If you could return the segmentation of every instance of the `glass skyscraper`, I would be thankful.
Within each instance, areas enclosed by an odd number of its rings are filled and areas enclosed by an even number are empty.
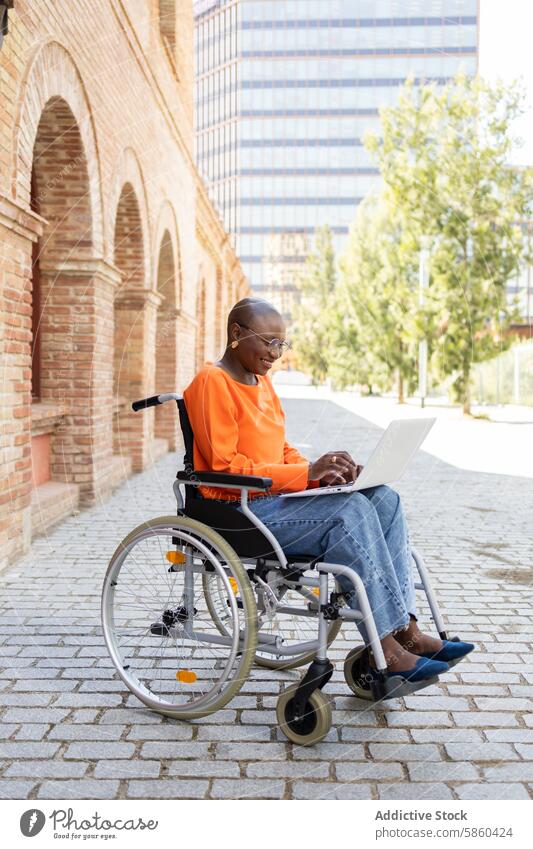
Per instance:
[[[379,128],[378,107],[394,103],[400,86],[409,75],[417,81],[445,82],[461,69],[468,75],[476,74],[478,58],[478,0],[203,0],[195,3],[196,39],[196,132],[198,165],[227,229],[231,234],[254,292],[275,302],[288,316],[295,291],[295,282],[317,227],[328,223],[334,235],[336,249],[341,248],[358,203],[379,181],[378,171],[363,146],[364,132]]]

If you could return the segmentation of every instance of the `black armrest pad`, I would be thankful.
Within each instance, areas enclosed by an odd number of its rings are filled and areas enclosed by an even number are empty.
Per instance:
[[[190,474],[184,471],[178,471],[176,476],[178,480],[185,482],[193,480],[202,484],[218,486],[230,485],[265,490],[269,489],[272,485],[272,478],[249,475],[239,475],[214,472],[194,471]]]

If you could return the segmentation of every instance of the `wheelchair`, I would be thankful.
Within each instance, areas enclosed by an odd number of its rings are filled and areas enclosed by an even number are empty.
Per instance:
[[[332,724],[331,705],[322,692],[334,670],[326,652],[346,621],[364,620],[369,643],[349,651],[343,667],[347,687],[359,698],[376,701],[403,696],[435,683],[436,677],[419,682],[385,676],[386,663],[363,582],[353,569],[304,553],[287,558],[273,534],[248,508],[248,492],[265,492],[273,485],[270,478],[193,470],[194,437],[182,396],[169,392],[132,403],[134,412],[172,401],[177,403],[185,450],[183,471],[178,471],[173,487],[178,514],[151,519],[134,528],[116,548],[103,581],[101,608],[103,632],[111,660],[124,684],[139,700],[154,711],[181,720],[192,720],[215,713],[229,703],[248,679],[253,664],[272,670],[287,670],[309,665],[300,681],[287,687],[279,697],[276,712],[280,730],[295,744],[309,746],[325,738]],[[447,639],[444,624],[421,556],[411,549],[420,581],[414,587],[424,591],[440,638]],[[241,511],[233,503],[202,498],[197,489],[203,484],[239,490]],[[337,579],[344,575],[352,584],[359,608],[350,609]],[[375,660],[375,671],[370,672],[369,647]]]

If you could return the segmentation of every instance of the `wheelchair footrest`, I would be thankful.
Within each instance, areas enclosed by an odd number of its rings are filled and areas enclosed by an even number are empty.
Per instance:
[[[382,681],[375,681],[371,683],[371,687],[374,698],[376,701],[394,698],[410,695],[415,692],[438,682],[440,677],[436,676],[415,682],[404,679],[399,676],[394,676],[391,678],[386,678]]]

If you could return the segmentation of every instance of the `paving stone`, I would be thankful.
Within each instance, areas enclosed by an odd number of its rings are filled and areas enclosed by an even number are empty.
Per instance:
[[[322,782],[294,781],[292,788],[292,796],[294,799],[311,800],[318,799],[322,800],[335,799],[346,800],[369,799],[373,798],[372,793],[371,785],[365,784],[341,784],[333,782]]]
[[[208,780],[179,780],[172,778],[159,778],[156,780],[132,780],[128,781],[126,793],[127,798],[154,799],[205,799],[209,784]]]
[[[18,741],[14,742],[6,742],[0,743],[0,758],[10,759],[29,758],[50,758],[54,756],[60,748],[59,744],[50,742],[27,742]]]
[[[53,779],[54,778],[80,778],[87,772],[87,764],[84,762],[67,762],[47,759],[42,761],[30,760],[26,761],[22,760],[13,763],[4,771],[4,776],[41,778]]]
[[[400,763],[372,763],[368,761],[362,764],[356,763],[352,764],[343,762],[336,763],[335,768],[337,779],[341,781],[354,781],[354,780],[366,782],[375,780],[399,778],[404,778],[404,773]]]
[[[101,724],[129,724],[133,725],[138,724],[144,724],[151,725],[163,722],[163,716],[157,714],[153,711],[149,711],[145,709],[124,708],[120,709],[109,709],[105,711],[101,719]],[[192,739],[192,726],[181,724],[182,728],[188,729],[188,736]]]
[[[261,725],[255,726],[238,726],[240,725],[226,726],[207,725],[198,727],[197,740],[219,741],[224,740],[249,741],[268,742],[270,739],[270,727]]]
[[[64,757],[70,759],[76,759],[97,760],[101,758],[107,759],[120,758],[129,758],[133,755],[135,748],[134,744],[125,742],[87,743],[77,742],[79,743],[71,743],[64,754]]]
[[[283,781],[273,780],[263,780],[241,779],[236,780],[228,779],[215,779],[212,786],[210,796],[214,799],[281,799],[284,797],[285,785]]]
[[[467,760],[476,762],[487,761],[518,760],[519,758],[517,753],[509,743],[494,743],[484,742],[473,746],[456,743],[445,743],[445,749],[448,756],[453,760],[462,761]]]
[[[416,695],[404,697],[403,700],[407,708],[417,711],[442,711],[466,711],[471,709],[468,699],[448,696],[430,696],[415,694]]]
[[[40,787],[37,794],[37,798],[42,799],[112,799],[118,798],[119,781],[85,778],[80,780],[72,779],[60,781],[56,781],[52,780],[43,782]]]
[[[333,743],[321,742],[311,747],[293,747],[293,757],[297,760],[357,761],[364,762],[365,758],[364,749],[363,745],[348,743]]]
[[[70,691],[76,688],[76,682],[73,680],[64,680],[56,678],[42,678],[44,679],[18,680],[14,682],[14,692],[40,692],[38,691],[55,693],[63,691]]]
[[[487,784],[478,782],[474,784],[459,784],[454,789],[460,799],[473,800],[493,799],[495,800],[514,799],[518,800],[525,799],[530,801],[530,797],[524,785],[517,783],[501,783]]]
[[[122,704],[122,695],[87,693],[65,693],[58,696],[54,704],[55,707],[85,708],[88,707],[116,707]]]
[[[517,781],[533,781],[533,761],[526,762],[522,761],[508,764],[500,764],[496,766],[485,767],[483,774],[486,781],[508,781],[512,782]]]
[[[466,762],[451,762],[440,762],[436,763],[428,762],[406,763],[410,780],[414,782],[445,782],[475,780],[479,774],[477,769],[473,764]]]
[[[422,760],[440,760],[441,758],[438,746],[429,744],[424,745],[412,744],[392,744],[370,743],[369,748],[372,758],[377,761],[396,761],[411,760],[415,761]]]
[[[88,725],[84,724],[63,724],[53,727],[47,737],[51,740],[74,741],[102,741],[107,740],[112,741],[116,741],[120,738],[123,731],[126,726],[121,726],[113,725],[107,726],[99,724]]]
[[[230,743],[220,742],[216,744],[215,755],[216,759],[221,759],[241,761],[285,759],[287,756],[287,746],[282,743],[275,742],[265,743],[244,743],[234,742]]]
[[[95,767],[93,774],[95,778],[115,778],[120,779],[149,778],[155,778],[159,776],[160,772],[160,763],[157,761],[153,761],[134,759],[136,760],[99,760]]]
[[[411,732],[413,739],[416,743],[445,743],[449,742],[462,743],[469,745],[475,745],[482,742],[483,739],[481,731],[474,729],[459,729],[455,728],[439,729],[425,728],[419,729],[413,728]]]
[[[250,778],[302,778],[313,779],[323,778],[327,779],[329,774],[329,764],[324,762],[300,761],[269,762],[263,761],[249,763],[246,768],[246,775]]]
[[[191,726],[176,722],[176,723],[153,725],[144,724],[132,726],[127,735],[127,740],[165,740],[174,741],[191,740],[192,736],[192,730]]]
[[[433,728],[440,726],[452,726],[452,721],[448,714],[442,711],[430,711],[426,712],[410,711],[404,711],[400,712],[390,712],[386,713],[386,718],[387,724],[391,727],[407,727],[407,728],[424,726]]]
[[[206,743],[201,743],[196,741],[184,743],[174,742],[147,742],[142,745],[140,755],[143,758],[175,759],[176,758],[194,758],[192,759],[207,758],[209,755],[209,745]]]
[[[7,739],[11,737],[15,732],[19,726],[18,724],[14,724],[2,723],[0,721],[0,739]]]
[[[168,766],[167,774],[170,776],[205,778],[221,777],[234,778],[239,778],[240,774],[240,769],[239,764],[233,761],[221,761],[206,760],[202,761],[192,760],[180,760],[178,761],[171,761]]]
[[[48,707],[51,703],[53,699],[53,694],[42,693],[17,693],[11,692],[9,693],[0,693],[0,707]]]
[[[489,741],[494,742],[533,743],[533,729],[525,729],[516,727],[518,728],[506,729],[488,729],[484,730],[484,734]]]
[[[415,800],[419,801],[449,799],[453,798],[452,792],[446,784],[429,782],[422,787],[420,785],[402,782],[392,784],[382,783],[378,784],[378,790],[379,798],[385,800]]]
[[[35,723],[51,723],[55,724],[61,722],[70,712],[66,709],[44,708],[34,708],[30,709],[20,708],[10,708],[6,710],[2,720],[6,722]]]
[[[407,730],[402,728],[382,728],[370,729],[358,727],[345,727],[340,729],[341,741],[366,742],[374,742],[385,743],[389,742],[400,743],[409,741],[409,735]]]
[[[514,747],[520,756],[525,760],[533,760],[533,743],[527,744],[521,744],[517,743]]]
[[[22,725],[19,730],[15,735],[15,740],[41,740],[44,738],[51,727],[49,724],[36,724],[32,723],[30,724]]]
[[[91,723],[95,721],[98,715],[99,710],[92,708],[81,709],[73,710],[69,715],[69,720],[74,723]]]
[[[452,715],[457,726],[468,727],[479,727],[483,728],[487,726],[500,727],[518,726],[518,721],[513,713],[493,713],[485,712],[481,715],[476,712],[466,714],[460,712]]]
[[[29,798],[37,784],[34,780],[30,780],[26,781],[9,779],[10,780],[0,779],[0,799],[4,800],[11,799],[21,800]]]

